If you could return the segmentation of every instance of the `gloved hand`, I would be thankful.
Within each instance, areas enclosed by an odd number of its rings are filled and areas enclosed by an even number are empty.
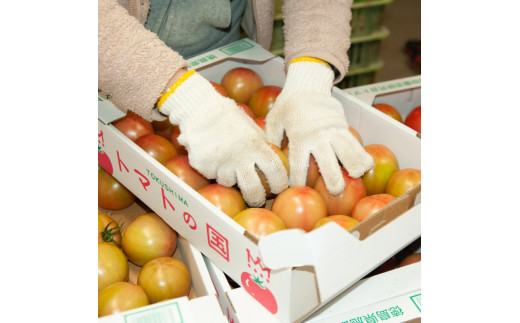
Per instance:
[[[289,140],[289,150],[290,186],[296,186],[305,185],[311,152],[316,161],[329,193],[336,195],[341,193],[345,187],[345,182],[342,176],[338,159],[351,177],[359,177],[374,166],[373,158],[364,149],[351,133],[341,103],[331,95],[334,74],[329,65],[322,61],[303,61],[291,62],[283,89],[266,118],[266,130],[267,140],[279,146],[283,138],[284,130]]]
[[[266,141],[264,133],[248,115],[238,107],[234,101],[219,94],[209,81],[194,71],[189,71],[169,89],[174,92],[158,103],[161,113],[167,114],[172,124],[179,125],[181,134],[178,138],[179,143],[186,147],[191,166],[197,170],[208,179],[216,179],[219,184],[230,186],[237,184],[247,204],[252,207],[258,207],[264,205],[266,198],[266,193],[257,172],[256,167],[263,172],[273,193],[277,194],[288,186],[288,179],[286,170],[277,154],[271,149]]]

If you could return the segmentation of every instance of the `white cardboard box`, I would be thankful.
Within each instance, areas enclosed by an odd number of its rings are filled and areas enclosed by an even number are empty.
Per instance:
[[[305,323],[313,323],[344,322],[348,323],[367,322],[402,322],[421,317],[421,266],[419,262],[411,265],[399,268],[373,276],[361,280],[304,320]],[[280,321],[257,302],[241,287],[232,288],[223,272],[206,257],[204,258],[212,279],[217,290],[222,310],[226,313],[230,322],[239,323],[280,323]]]
[[[345,89],[343,91],[358,98],[369,105],[372,106],[379,103],[385,103],[390,105],[397,109],[401,115],[403,122],[408,114],[416,107],[421,105],[421,75],[408,77],[382,82],[356,87]],[[391,118],[382,113],[386,117]]]
[[[217,293],[204,260],[202,254],[185,239],[179,236],[177,249],[172,257],[182,260],[187,267],[190,273],[192,284],[190,292],[188,296],[173,299],[141,307],[127,311],[102,317],[98,319],[98,323],[115,323],[150,322],[173,323],[181,322],[202,323],[210,322],[227,323],[227,320],[222,311],[217,298]],[[141,205],[135,201],[132,205],[122,210],[112,211],[100,208],[100,211],[110,216],[116,221],[120,220],[127,225],[138,216],[151,211]],[[136,283],[140,268],[129,261],[129,282]]]
[[[100,164],[151,208],[230,277],[241,284],[249,286],[246,290],[282,322],[294,322],[309,315],[351,286],[391,256],[420,236],[420,206],[417,198],[420,186],[397,199],[384,209],[354,228],[350,233],[332,223],[308,233],[294,229],[272,234],[258,242],[239,225],[202,197],[110,124],[118,111],[110,101],[98,96],[99,110],[98,133],[98,153]],[[334,87],[333,94],[342,104],[350,125],[357,129],[363,139],[364,144],[377,143],[387,146],[397,155],[401,168],[421,168],[420,141],[405,125],[398,125],[380,116],[379,112],[358,99]],[[244,39],[235,43],[193,58],[190,62],[190,67],[194,67],[209,80],[219,82],[226,71],[238,66],[245,66],[258,72],[266,85],[283,85],[285,78],[282,59],[275,56],[250,40]],[[264,280],[261,285],[251,284],[252,278]]]

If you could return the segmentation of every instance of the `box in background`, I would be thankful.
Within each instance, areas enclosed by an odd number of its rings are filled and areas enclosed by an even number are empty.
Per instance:
[[[416,107],[421,105],[421,75],[408,77],[382,82],[361,86],[344,89],[345,92],[358,98],[369,105],[372,106],[379,103],[385,103],[390,105],[397,109],[401,115],[403,122],[408,114]],[[393,119],[383,113],[380,113],[389,119]]]
[[[156,303],[123,312],[98,318],[99,323],[157,322],[186,322],[201,323],[212,322],[227,323],[226,318],[223,314],[219,305],[216,290],[204,261],[201,253],[196,249],[184,238],[179,235],[177,249],[172,257],[182,261],[188,268],[192,282],[191,290],[188,296],[177,298]],[[106,214],[115,220],[124,224],[122,230],[141,214],[153,212],[138,200],[128,207],[120,210],[111,210],[99,208],[99,212]],[[140,268],[129,261],[129,282],[136,284]]]
[[[420,190],[420,186],[394,201],[390,205],[348,232],[331,223],[309,233],[293,229],[273,234],[257,242],[238,224],[211,204],[112,126],[110,118],[105,117],[105,110],[116,109],[110,102],[99,97],[99,156],[112,171],[114,176],[221,269],[234,280],[249,287],[246,291],[274,314],[283,322],[294,322],[309,315],[351,286],[398,251],[420,236],[420,205],[417,200]],[[334,88],[332,93],[342,104],[350,125],[357,129],[365,144],[376,143],[387,145],[398,157],[401,167],[420,168],[420,140],[409,133],[404,125],[396,125],[382,117],[371,108],[358,99]],[[259,73],[266,85],[283,85],[285,78],[282,59],[265,50],[250,40],[245,39],[193,58],[189,62],[191,68],[195,68],[208,80],[219,82],[224,74],[232,68],[241,66],[250,68]],[[253,278],[263,277],[264,281],[254,291]]]

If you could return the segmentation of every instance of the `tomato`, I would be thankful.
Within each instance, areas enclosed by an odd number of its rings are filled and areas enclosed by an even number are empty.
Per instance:
[[[286,170],[288,176],[289,174],[289,165],[288,158],[283,152],[280,148],[275,145],[268,142],[267,144],[269,145],[272,150],[276,152],[277,156],[281,159],[282,163]],[[263,173],[259,170],[257,168],[257,172],[261,181],[263,186],[266,193],[266,197],[270,197],[274,195],[273,194],[270,190],[270,188],[267,180]]]
[[[397,266],[397,268],[401,267],[414,263],[420,262],[421,260],[421,253],[416,253],[406,256]]]
[[[172,157],[178,155],[177,151],[173,144],[173,143],[161,136],[154,134],[150,134],[139,137],[135,142],[135,143],[151,156],[162,164],[167,160]]]
[[[313,155],[311,153],[309,159],[309,164],[307,172],[306,182],[305,185],[314,188],[316,181],[321,174],[319,171],[319,168],[317,163]],[[286,146],[283,150],[284,155],[285,154],[288,159],[289,157],[289,148],[290,147]],[[282,142],[282,146],[284,144],[283,140]],[[288,137],[284,137],[284,139],[286,138]]]
[[[351,126],[349,126],[349,130],[352,134],[358,141],[362,146],[363,144],[362,139],[359,133],[356,129]]]
[[[163,137],[169,140],[171,136],[174,126],[169,120],[169,118],[167,118],[161,121],[156,120],[152,121],[152,125],[154,130],[154,133]]]
[[[247,207],[244,199],[240,193],[236,188],[232,187],[227,187],[220,184],[214,183],[203,187],[196,191],[206,199],[212,204],[230,217],[232,218],[239,212],[243,210]]]
[[[388,182],[393,173],[399,170],[399,164],[397,159],[393,152],[386,146],[379,144],[373,144],[365,146],[365,151],[373,157],[375,165],[372,169],[365,173],[362,177],[366,187],[368,195],[380,194],[385,192],[385,189]]]
[[[129,277],[129,270],[127,258],[119,248],[107,242],[98,242],[98,291],[115,282],[122,281],[127,281]]]
[[[388,194],[377,194],[366,197],[362,199],[355,205],[352,213],[352,217],[360,222],[371,216],[371,215],[375,213],[386,206],[396,198],[395,196]]]
[[[319,220],[327,216],[327,210],[325,202],[317,190],[306,186],[294,186],[286,189],[275,197],[271,210],[280,217],[288,229],[299,228],[307,232],[311,231]]]
[[[131,111],[128,111],[125,117],[122,118],[113,122],[113,126],[117,128],[121,132],[130,139],[135,142],[141,136],[154,133],[154,129],[151,122],[144,119],[139,115]]]
[[[133,221],[128,226],[122,237],[122,249],[130,261],[141,268],[144,264],[153,259],[166,256],[171,257],[175,251],[177,246],[177,232],[172,229],[161,217],[154,213],[147,213],[139,216]]]
[[[121,226],[114,220],[109,216],[101,212],[98,212],[98,242],[107,242],[112,244],[120,248],[121,246],[121,230],[122,224]]]
[[[126,311],[144,306],[149,305],[148,297],[142,287],[136,284],[125,282],[116,282],[106,287],[98,292],[98,317],[105,316]]]
[[[260,76],[254,71],[248,68],[242,67],[237,67],[226,72],[222,79],[220,83],[227,90],[229,97],[237,102],[247,104],[251,96],[255,91],[263,86],[263,82]]]
[[[241,275],[241,280],[242,286],[246,292],[250,294],[254,298],[261,304],[270,312],[273,314],[277,314],[277,303],[275,297],[269,289],[262,286],[262,281],[257,277],[252,277],[250,273],[244,272]]]
[[[253,93],[248,102],[248,106],[250,107],[254,114],[256,118],[261,117],[265,117],[274,104],[276,100],[282,89],[281,87],[277,86],[268,85],[260,88]]]
[[[250,117],[253,119],[255,118],[255,116],[253,112],[249,106],[245,104],[237,102],[236,104]]]
[[[160,301],[184,296],[188,296],[191,288],[191,279],[189,271],[182,261],[169,257],[160,257],[146,263],[141,270],[138,277],[137,282],[145,291],[151,303],[161,302]]]
[[[285,225],[278,215],[271,211],[267,209],[263,208],[248,208],[238,213],[233,219],[243,227],[250,233],[258,239],[263,237],[274,232],[286,229]]]
[[[346,184],[344,190],[338,195],[330,194],[325,185],[325,182],[322,176],[319,176],[315,183],[314,187],[320,194],[323,198],[327,206],[328,215],[337,215],[341,214],[350,216],[355,205],[359,200],[367,196],[367,191],[364,183],[361,178],[351,178],[345,168],[341,167],[342,175]]]
[[[228,93],[225,87],[218,83],[211,81],[209,81],[213,86],[217,92],[221,94],[221,95],[225,97],[229,97]]]
[[[385,193],[398,197],[407,192],[407,191],[421,183],[421,170],[409,168],[405,168],[397,171],[391,176],[386,186]]]
[[[421,133],[421,106],[419,106],[410,111],[410,112],[407,116],[404,123],[406,125],[419,133]]]
[[[400,122],[402,122],[402,118],[401,115],[398,110],[394,107],[388,104],[382,103],[378,103],[380,104],[374,104],[373,107],[389,116],[394,119]]]
[[[350,216],[344,215],[331,215],[326,217],[319,220],[316,224],[314,228],[315,229],[316,229],[325,224],[330,222],[334,222],[341,226],[343,228],[348,231],[359,223],[360,222]]]
[[[136,200],[136,196],[131,192],[111,175],[102,168],[98,166],[98,205],[106,209],[114,210],[118,210],[123,209],[129,206]]]
[[[178,155],[188,155],[188,153],[185,147],[178,142],[178,138],[180,134],[180,129],[178,125],[173,128],[170,138],[170,142],[173,144],[177,151]]]
[[[188,156],[184,155],[178,155],[180,156],[175,156],[167,160],[163,165],[180,179],[183,181],[195,190],[197,190],[205,186],[210,184],[210,181],[201,174],[190,165]]]

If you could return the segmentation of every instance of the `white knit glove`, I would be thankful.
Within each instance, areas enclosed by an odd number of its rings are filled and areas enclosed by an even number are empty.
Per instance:
[[[181,134],[178,138],[179,143],[186,147],[191,165],[208,179],[216,179],[218,183],[228,186],[238,185],[247,204],[252,207],[258,207],[264,205],[266,198],[266,193],[257,172],[255,166],[264,173],[272,192],[276,194],[288,187],[288,179],[286,170],[277,154],[267,144],[264,133],[248,115],[238,107],[234,101],[219,94],[209,82],[198,73],[194,73],[181,83],[160,107],[160,112],[169,115],[170,123],[179,125]]]
[[[320,172],[330,193],[336,195],[341,193],[345,187],[345,182],[342,176],[338,159],[351,177],[359,177],[374,166],[373,158],[364,149],[351,133],[341,103],[331,95],[334,74],[331,68],[324,63],[302,61],[289,64],[286,81],[280,94],[266,118],[266,133],[268,141],[279,146],[283,138],[284,130],[289,140],[289,161],[290,175],[289,180],[290,186],[296,186],[305,185],[310,155],[312,153],[319,167]]]

